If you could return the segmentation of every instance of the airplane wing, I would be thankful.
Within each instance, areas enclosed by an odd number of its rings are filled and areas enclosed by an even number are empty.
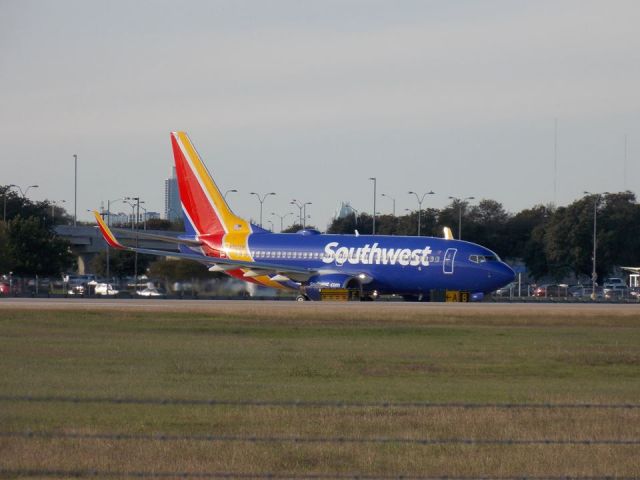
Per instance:
[[[304,281],[318,273],[316,269],[301,268],[288,265],[282,265],[260,262],[251,262],[214,257],[210,257],[203,255],[151,249],[139,248],[127,246],[120,243],[106,224],[98,212],[94,211],[94,215],[98,224],[98,227],[108,245],[116,249],[133,251],[144,254],[192,260],[210,266],[209,271],[222,271],[240,269],[246,270],[244,276],[248,278],[264,275],[272,275],[281,276],[280,280],[290,279],[296,281]],[[147,233],[145,237],[140,236],[140,238],[158,239],[157,237],[165,237]]]

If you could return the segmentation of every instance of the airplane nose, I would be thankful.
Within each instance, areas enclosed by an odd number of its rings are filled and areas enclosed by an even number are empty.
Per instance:
[[[509,266],[505,263],[501,263],[498,268],[497,277],[503,281],[502,286],[506,285],[514,281],[516,276],[514,270]]]

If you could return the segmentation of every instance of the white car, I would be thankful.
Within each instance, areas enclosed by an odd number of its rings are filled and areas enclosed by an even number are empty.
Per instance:
[[[137,295],[145,297],[164,297],[165,295],[164,293],[159,291],[155,288],[146,288],[144,289],[136,292]]]
[[[98,283],[95,287],[95,293],[96,295],[100,295],[111,296],[119,294],[119,290],[114,289],[111,284],[105,283]]]
[[[68,295],[84,295],[85,289],[86,288],[82,285],[76,285],[68,289]]]

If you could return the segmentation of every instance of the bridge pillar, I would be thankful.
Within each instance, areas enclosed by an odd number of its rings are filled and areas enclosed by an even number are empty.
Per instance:
[[[92,273],[94,273],[91,265],[91,261],[97,256],[97,252],[89,252],[87,253],[82,253],[78,254],[78,274],[81,275]]]

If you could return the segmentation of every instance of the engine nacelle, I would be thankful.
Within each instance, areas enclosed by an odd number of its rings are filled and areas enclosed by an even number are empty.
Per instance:
[[[304,293],[312,300],[321,300],[322,296],[321,291],[324,289],[328,290],[343,289],[354,291],[358,291],[358,296],[361,290],[361,282],[357,276],[342,274],[323,274],[311,277],[308,281],[308,284],[303,287]]]

